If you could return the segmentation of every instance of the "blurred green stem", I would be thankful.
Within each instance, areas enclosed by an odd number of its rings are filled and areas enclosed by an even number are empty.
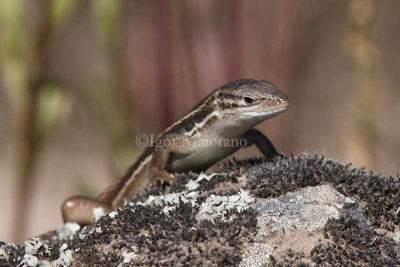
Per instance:
[[[172,120],[172,76],[172,64],[173,66],[172,57],[171,37],[170,26],[170,3],[162,0],[152,0],[150,4],[152,15],[153,31],[156,53],[156,61],[155,65],[157,69],[157,84],[159,95],[159,99],[161,123],[161,129],[164,130],[171,124]]]
[[[38,113],[39,109],[38,104],[40,90],[43,84],[44,78],[45,53],[51,29],[51,1],[47,1],[44,6],[43,19],[39,25],[36,37],[33,43],[33,48],[27,70],[27,78],[26,83],[25,98],[22,102],[21,110],[16,120],[17,121],[15,138],[15,152],[17,159],[17,170],[16,175],[17,183],[17,197],[15,205],[14,230],[14,239],[18,242],[24,240],[26,231],[26,225],[28,216],[30,195],[31,195],[33,182],[33,173],[36,160],[42,137],[38,125]]]
[[[351,142],[347,147],[347,152],[350,156],[348,157],[358,159],[358,163],[367,167],[372,168],[375,161],[375,147],[378,135],[377,130],[377,110],[379,102],[378,75],[378,63],[379,55],[378,50],[373,41],[371,31],[374,15],[374,6],[372,0],[352,0],[349,4],[349,22],[344,42],[344,47],[349,57],[353,60],[354,70],[355,95],[357,103],[357,107],[355,119],[356,128],[352,138],[350,138]]]

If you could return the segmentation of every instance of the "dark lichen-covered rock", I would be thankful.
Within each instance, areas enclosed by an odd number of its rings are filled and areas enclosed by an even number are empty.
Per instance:
[[[244,172],[249,176],[248,186],[256,197],[277,197],[290,192],[309,186],[315,186],[323,184],[330,184],[336,188],[339,192],[349,197],[354,197],[365,203],[369,203],[364,208],[365,213],[376,227],[381,227],[388,231],[394,231],[396,225],[399,226],[399,217],[396,210],[400,207],[400,183],[399,179],[392,176],[386,177],[366,171],[362,169],[350,168],[350,164],[342,164],[333,160],[327,160],[322,157],[316,155],[305,157],[294,157],[271,163],[263,163],[249,168]]]
[[[337,220],[329,220],[324,229],[325,236],[330,242],[319,244],[312,249],[311,254],[312,260],[317,263],[331,264],[332,266],[355,265],[395,266],[400,264],[399,255],[399,244],[392,239],[383,234],[379,234],[371,228],[363,229],[360,226],[358,221],[348,216],[344,216]]]
[[[176,184],[164,190],[152,188],[122,207],[100,218],[96,223],[77,232],[74,224],[68,224],[62,229],[38,239],[31,239],[21,247],[0,242],[0,266],[14,266],[22,263],[26,266],[50,265],[71,266],[193,265],[209,266],[218,265],[265,266],[362,265],[393,266],[400,265],[399,220],[398,215],[400,191],[399,178],[385,177],[315,155],[311,156],[282,158],[271,162],[259,159],[230,162],[219,167],[213,175],[176,174]]]

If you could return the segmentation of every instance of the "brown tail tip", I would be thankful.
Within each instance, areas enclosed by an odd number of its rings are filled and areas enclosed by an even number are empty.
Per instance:
[[[80,196],[74,196],[65,200],[61,206],[61,210],[64,223],[69,222],[75,222],[82,226],[89,225],[94,223],[94,216],[93,209],[98,208],[102,208],[105,214],[111,210],[110,205],[100,202],[96,200]]]

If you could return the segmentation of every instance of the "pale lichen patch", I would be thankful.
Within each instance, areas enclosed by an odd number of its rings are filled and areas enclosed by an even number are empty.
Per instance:
[[[208,197],[204,203],[202,203],[197,217],[198,220],[202,220],[207,219],[212,221],[215,218],[221,216],[231,209],[235,209],[240,212],[249,207],[250,204],[255,202],[257,200],[250,195],[248,191],[240,190],[239,194],[229,196],[211,195]],[[229,218],[233,220],[233,217]]]
[[[103,208],[101,207],[97,207],[99,208],[93,208],[92,213],[93,211],[94,220],[97,221],[103,216],[104,216],[105,213]]]
[[[331,185],[322,185],[315,187],[307,188],[278,198],[266,200],[260,200],[255,204],[252,205],[259,215],[257,224],[259,228],[254,243],[248,244],[248,248],[242,259],[241,266],[261,266],[269,261],[269,257],[276,246],[277,238],[285,236],[280,246],[292,250],[297,248],[292,245],[306,237],[313,232],[317,232],[324,227],[329,219],[339,219],[341,210],[345,203],[353,203],[354,201],[337,192]],[[309,251],[317,244],[317,239],[309,239]],[[307,252],[302,248],[298,247],[299,252]],[[288,233],[293,233],[290,235],[285,235]]]

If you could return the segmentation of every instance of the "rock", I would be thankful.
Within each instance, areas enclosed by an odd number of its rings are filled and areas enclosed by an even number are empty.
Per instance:
[[[177,265],[278,266],[295,265],[299,266],[328,265],[373,265],[400,266],[399,218],[400,208],[400,180],[394,177],[385,177],[332,160],[326,160],[323,156],[310,156],[283,158],[270,162],[260,159],[234,161],[221,166],[212,175],[188,173],[176,175],[177,181],[172,187],[163,192],[156,188],[150,189],[123,206],[99,219],[95,224],[81,229],[73,224],[66,224],[63,229],[56,230],[52,236],[48,235],[26,241],[24,247],[0,242],[0,266],[14,266],[20,264],[24,266],[88,266]]]

